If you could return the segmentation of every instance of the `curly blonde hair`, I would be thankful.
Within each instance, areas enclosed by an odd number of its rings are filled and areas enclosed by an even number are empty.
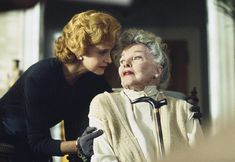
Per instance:
[[[111,41],[115,42],[119,35],[121,30],[121,26],[119,22],[111,15],[106,13],[93,10],[90,10],[74,15],[67,25],[64,26],[63,30],[62,35],[58,37],[55,41],[54,46],[54,52],[56,57],[62,62],[67,63],[71,63],[76,62],[79,57],[85,54],[88,46],[95,45],[103,42],[104,41]]]

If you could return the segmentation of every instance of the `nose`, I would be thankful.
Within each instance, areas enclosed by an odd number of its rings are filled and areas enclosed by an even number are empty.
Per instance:
[[[132,66],[131,62],[127,60],[127,62],[126,60],[123,64],[124,67],[132,67]]]
[[[105,58],[105,62],[110,64],[111,63],[112,63],[111,55],[109,54],[107,54]]]

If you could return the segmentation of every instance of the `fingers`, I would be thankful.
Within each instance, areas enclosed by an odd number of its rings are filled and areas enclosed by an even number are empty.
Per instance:
[[[90,156],[94,154],[93,151],[93,139],[103,134],[103,131],[102,130],[98,130],[94,127],[87,127],[82,136],[81,135],[79,142],[80,140],[80,145],[84,154],[87,156]]]
[[[103,131],[101,129],[97,130],[97,128],[93,127],[87,127],[86,129],[80,138],[82,139],[80,140],[84,140],[87,141],[91,139],[93,140],[95,138],[103,134]]]
[[[92,138],[92,139],[97,137],[103,134],[103,131],[101,129],[99,130],[98,131],[96,127],[87,127],[82,136],[87,136],[88,138]]]
[[[98,129],[95,127],[90,127],[88,126],[84,132],[85,134],[89,134],[94,131]]]
[[[89,139],[93,139],[92,140],[97,137],[103,134],[103,130],[99,129],[99,130],[93,132],[87,135]]]

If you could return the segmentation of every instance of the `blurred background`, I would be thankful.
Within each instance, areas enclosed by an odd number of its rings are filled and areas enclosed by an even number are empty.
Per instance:
[[[0,94],[1,97],[18,77],[25,70],[31,65],[39,60],[53,56],[53,42],[59,35],[63,27],[71,18],[75,14],[90,9],[94,9],[110,13],[120,21],[124,28],[134,27],[148,30],[153,32],[162,38],[168,45],[169,51],[169,55],[172,65],[171,80],[168,89],[182,92],[189,96],[193,88],[196,88],[199,101],[199,105],[203,114],[202,126],[205,132],[211,135],[215,134],[225,127],[235,115],[235,13],[235,0],[161,0],[59,0],[44,1],[34,0],[1,0],[0,5]],[[116,68],[112,64],[106,72],[105,76],[114,88],[120,87],[120,83],[117,74]],[[52,132],[57,135],[56,130]]]

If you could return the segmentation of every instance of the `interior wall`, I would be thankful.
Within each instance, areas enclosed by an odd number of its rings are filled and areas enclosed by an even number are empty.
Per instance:
[[[12,12],[5,12],[0,14],[0,25],[1,23],[0,30],[0,36],[1,34],[0,41],[0,92],[0,96],[2,96],[7,90],[9,88],[8,83],[8,73],[11,71],[12,67],[12,61],[15,59],[22,60],[23,52],[23,41],[22,43],[23,35],[23,23],[24,13],[21,11],[16,11]],[[18,28],[15,27],[18,26]]]
[[[40,4],[38,4],[33,7],[25,10],[21,9],[22,10],[11,10],[3,12],[0,12],[0,24],[1,22],[0,31],[0,49],[1,47],[0,56],[0,97],[9,89],[13,82],[11,79],[11,74],[16,70],[14,66],[14,60],[19,60],[19,66],[18,68],[22,71],[26,70],[29,66],[36,62],[40,59],[39,49],[40,21]],[[18,77],[14,78],[14,82]]]

